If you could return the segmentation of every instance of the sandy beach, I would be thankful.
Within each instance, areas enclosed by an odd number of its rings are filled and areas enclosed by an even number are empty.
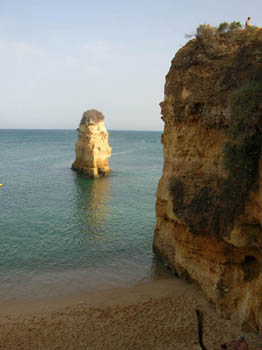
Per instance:
[[[12,350],[63,349],[199,349],[195,309],[198,308],[204,311],[204,344],[209,349],[219,349],[220,345],[244,333],[250,349],[262,349],[262,337],[252,333],[245,333],[231,323],[230,321],[218,318],[213,307],[200,292],[197,287],[175,278],[170,279],[159,280],[125,289],[115,289],[63,299],[23,304],[1,305],[0,332],[0,349]]]

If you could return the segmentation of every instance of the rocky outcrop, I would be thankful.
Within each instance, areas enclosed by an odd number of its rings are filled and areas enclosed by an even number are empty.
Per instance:
[[[89,110],[84,113],[78,129],[78,140],[75,146],[76,159],[72,165],[72,169],[76,170],[88,177],[95,178],[108,175],[110,171],[108,159],[111,155],[111,148],[108,143],[108,136],[109,134],[106,129],[104,123],[104,117],[102,113],[93,109],[94,110]]]
[[[176,54],[166,79],[164,100],[161,104],[162,118],[165,124],[162,139],[164,154],[163,173],[158,185],[156,208],[156,225],[153,244],[154,249],[176,274],[196,282],[215,305],[220,315],[230,318],[238,324],[247,325],[254,329],[262,329],[262,161],[261,156],[262,86],[262,32],[258,30],[250,32],[240,30],[235,32],[219,34],[205,33],[192,40]]]

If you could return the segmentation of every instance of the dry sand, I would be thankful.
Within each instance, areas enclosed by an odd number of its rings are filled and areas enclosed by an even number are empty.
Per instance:
[[[198,344],[197,327],[195,312],[196,307],[203,310],[205,315],[204,324],[204,342],[208,350],[219,349],[221,344],[238,336],[244,334],[249,344],[249,349],[262,349],[262,337],[252,333],[244,333],[229,321],[218,318],[213,308],[196,287],[180,280],[173,278],[166,280],[160,280],[126,289],[115,289],[67,299],[26,304],[0,305],[1,310],[0,327],[0,349],[14,350],[67,349],[177,349],[195,350],[200,349]]]

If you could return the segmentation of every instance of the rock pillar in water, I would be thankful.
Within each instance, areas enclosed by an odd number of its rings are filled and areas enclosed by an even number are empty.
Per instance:
[[[102,176],[106,176],[110,173],[109,162],[108,160],[111,155],[111,148],[108,143],[108,138],[109,134],[106,129],[104,122],[104,117],[102,113],[93,109],[87,111],[84,113],[78,129],[78,140],[75,146],[76,158],[71,168],[91,178],[97,178]]]

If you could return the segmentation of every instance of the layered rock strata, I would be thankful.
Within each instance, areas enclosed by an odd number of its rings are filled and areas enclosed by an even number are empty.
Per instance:
[[[72,165],[72,169],[76,170],[88,177],[93,178],[97,178],[102,176],[106,176],[110,173],[109,162],[108,160],[111,155],[111,148],[108,143],[108,138],[109,134],[106,129],[104,122],[104,117],[102,113],[93,109],[85,112],[81,120],[78,130],[78,140],[75,146],[76,159]]]
[[[220,315],[230,318],[237,323],[262,331],[262,170],[261,147],[262,95],[262,34],[259,30],[250,34],[241,30],[235,33],[217,34],[209,38],[201,37],[191,40],[176,54],[166,79],[164,100],[161,104],[162,118],[165,124],[162,139],[164,154],[163,173],[158,185],[156,208],[156,223],[153,245],[154,249],[176,274],[197,283],[208,297],[215,305]]]

